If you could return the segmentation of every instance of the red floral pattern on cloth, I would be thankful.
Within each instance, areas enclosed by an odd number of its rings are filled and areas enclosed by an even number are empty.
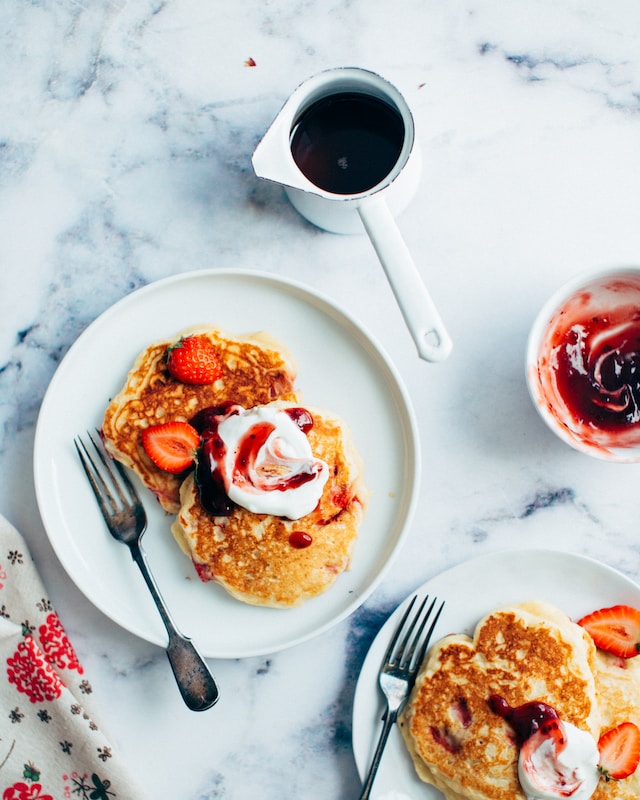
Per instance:
[[[52,795],[42,793],[42,786],[38,783],[28,784],[24,782],[18,782],[4,790],[1,800],[55,800]]]
[[[46,619],[46,623],[40,626],[39,633],[42,650],[49,661],[59,668],[76,670],[79,674],[83,674],[84,670],[78,660],[74,649],[56,613],[50,613]]]
[[[45,657],[31,636],[27,634],[23,641],[19,643],[13,656],[7,659],[7,674],[9,683],[15,684],[18,691],[27,695],[32,703],[52,701],[60,697],[62,690],[62,682]]]
[[[93,689],[41,580],[23,537],[0,514],[0,800],[125,800],[142,800],[147,796],[132,775],[127,774],[117,754],[95,720]]]

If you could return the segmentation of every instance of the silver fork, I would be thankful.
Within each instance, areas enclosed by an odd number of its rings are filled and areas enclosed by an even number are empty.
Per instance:
[[[421,637],[437,602],[435,597],[427,608],[428,594],[424,599],[411,619],[409,617],[418,599],[416,594],[411,600],[397,627],[383,659],[378,678],[379,686],[386,700],[386,706],[382,717],[383,726],[368,774],[365,780],[359,800],[368,800],[391,729],[408,698],[425,655],[433,631],[445,604],[444,600],[439,606],[421,643]],[[404,633],[403,637],[399,644],[400,635]]]
[[[143,506],[123,466],[109,456],[102,446],[99,433],[96,440],[89,432],[88,437],[95,452],[93,457],[84,441],[79,436],[73,441],[111,535],[117,540],[127,545],[147,584],[169,636],[166,652],[181,694],[188,708],[194,711],[203,711],[214,705],[219,698],[219,690],[208,667],[190,639],[179,631],[168,609],[147,563],[147,556],[141,545],[141,539],[147,527],[147,517]]]

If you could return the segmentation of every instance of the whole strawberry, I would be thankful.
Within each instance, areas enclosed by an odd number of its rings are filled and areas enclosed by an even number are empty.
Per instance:
[[[167,366],[170,374],[177,380],[184,383],[198,385],[210,384],[216,381],[222,374],[220,361],[216,350],[210,340],[203,336],[193,335],[181,339],[174,345],[169,348],[167,356]]]

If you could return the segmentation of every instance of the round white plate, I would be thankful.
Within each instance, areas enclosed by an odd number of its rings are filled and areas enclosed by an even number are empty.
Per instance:
[[[420,464],[415,418],[405,391],[392,364],[374,341],[351,317],[321,296],[293,282],[254,272],[213,270],[183,274],[148,285],[115,304],[84,331],[61,362],[45,395],[36,428],[34,463],[36,493],[43,522],[57,556],[80,590],[102,611],[121,626],[148,641],[164,646],[167,638],[158,613],[126,547],[110,538],[74,448],[73,437],[100,426],[109,399],[120,389],[137,355],[155,340],[195,324],[214,324],[237,334],[267,330],[291,349],[299,368],[297,385],[305,402],[334,411],[348,423],[365,466],[365,480],[373,495],[353,557],[351,572],[344,573],[327,593],[295,609],[272,609],[249,606],[231,598],[218,585],[200,583],[191,564],[176,545],[169,529],[173,518],[165,514],[149,491],[141,489],[150,522],[143,541],[153,571],[177,623],[207,657],[234,658],[274,652],[319,634],[355,610],[379,583],[402,542],[416,502]]]
[[[587,557],[547,550],[523,550],[498,552],[467,561],[429,580],[416,592],[435,596],[447,602],[435,630],[432,643],[448,633],[465,633],[471,636],[477,623],[483,616],[499,606],[536,599],[550,602],[576,620],[594,609],[621,603],[640,608],[640,587],[617,571]],[[377,674],[390,639],[410,598],[407,598],[389,618],[378,633],[365,659],[356,688],[353,715],[353,747],[358,771],[364,780],[380,730],[383,702],[377,686]],[[419,780],[399,730],[394,725],[374,785],[372,800],[442,800],[443,794]]]

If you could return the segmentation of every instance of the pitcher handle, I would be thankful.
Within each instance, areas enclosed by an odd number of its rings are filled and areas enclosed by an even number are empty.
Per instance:
[[[384,199],[376,197],[363,202],[357,209],[365,229],[383,267],[390,285],[421,358],[431,362],[440,362],[448,357],[452,348],[452,342],[432,299],[424,284],[408,248]]]

